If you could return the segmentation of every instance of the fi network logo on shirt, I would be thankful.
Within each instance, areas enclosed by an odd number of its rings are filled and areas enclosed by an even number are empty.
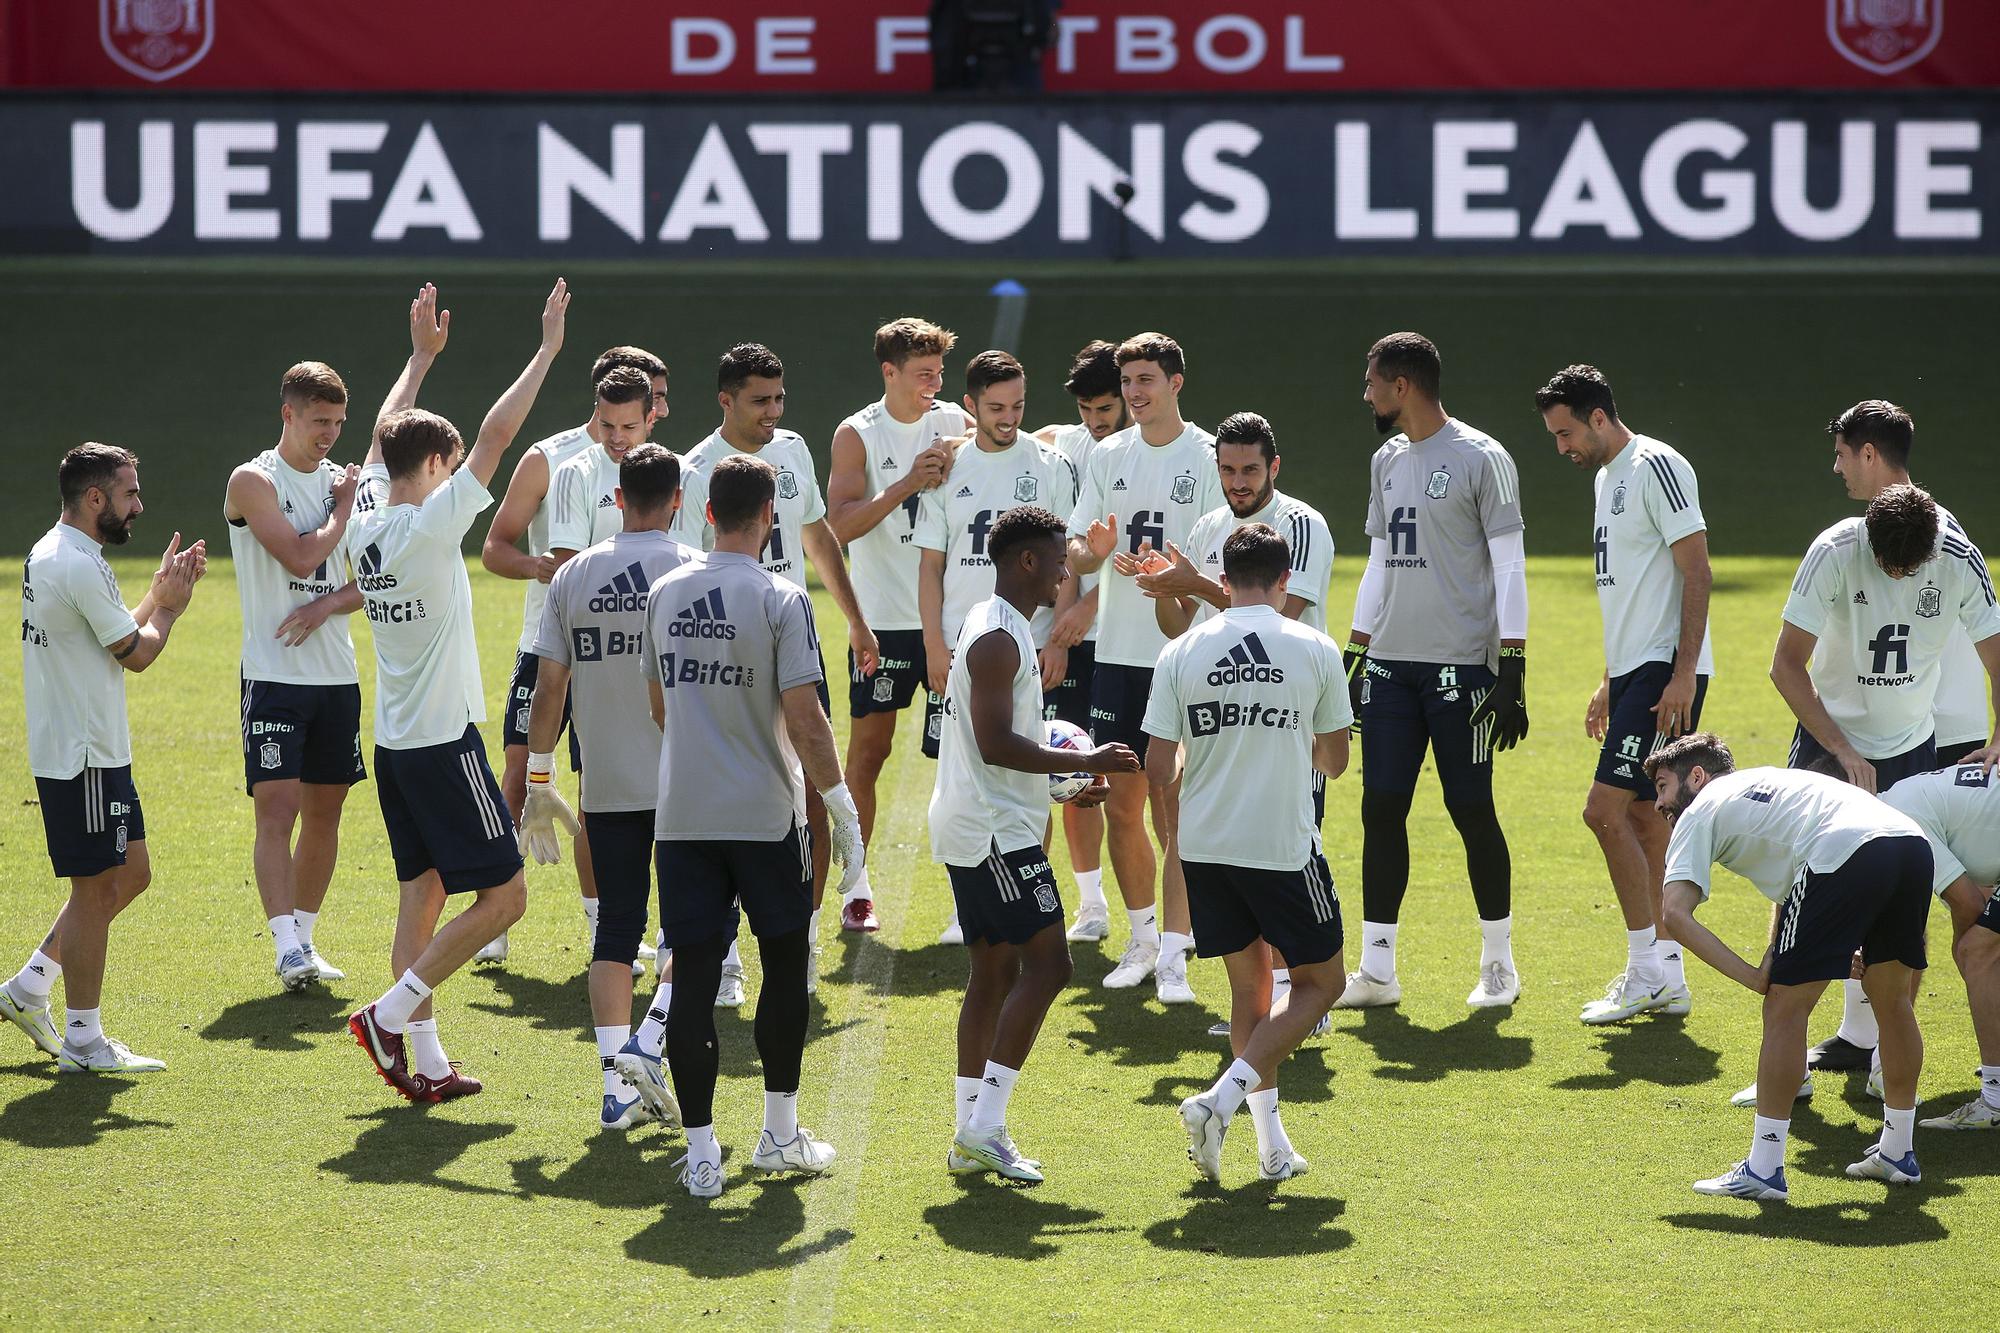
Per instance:
[[[727,622],[721,588],[715,588],[678,612],[673,620],[669,622],[666,632],[670,637],[733,640],[736,636],[735,627]]]

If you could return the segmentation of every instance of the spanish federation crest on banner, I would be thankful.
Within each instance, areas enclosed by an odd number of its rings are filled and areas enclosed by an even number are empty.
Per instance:
[[[1878,75],[1892,75],[1921,61],[1937,46],[1942,34],[1944,0],[1827,0],[1827,35],[1836,50],[1849,61]]]
[[[164,82],[195,66],[210,50],[213,43],[214,0],[99,0],[99,29],[101,45],[111,60],[125,71],[152,82]]]

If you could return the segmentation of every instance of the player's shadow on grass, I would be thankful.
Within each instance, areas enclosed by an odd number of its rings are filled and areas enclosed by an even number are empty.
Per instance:
[[[1534,1043],[1530,1037],[1500,1033],[1498,1026],[1510,1016],[1506,1009],[1479,1009],[1444,1027],[1435,1029],[1417,1027],[1396,1008],[1365,1008],[1358,1026],[1344,1028],[1336,1024],[1335,1035],[1346,1031],[1369,1047],[1384,1064],[1374,1072],[1374,1077],[1403,1082],[1434,1082],[1456,1072],[1502,1072],[1525,1068],[1531,1061]]]
[[[0,1141],[28,1149],[66,1149],[92,1146],[110,1133],[148,1129],[173,1130],[173,1122],[132,1117],[113,1109],[113,1099],[133,1088],[135,1080],[106,1075],[66,1076],[55,1075],[50,1064],[50,1085],[0,1106]]]
[[[341,1033],[348,1010],[345,1002],[322,987],[315,986],[298,993],[275,992],[240,1001],[226,1008],[198,1034],[206,1041],[244,1042],[257,1049],[290,1052],[311,1050],[331,1034]]]
[[[1668,1087],[1688,1087],[1710,1083],[1720,1075],[1720,1050],[1701,1045],[1689,1035],[1682,1020],[1668,1018],[1597,1028],[1598,1046],[1607,1060],[1605,1069],[1571,1076],[1551,1084],[1554,1090],[1573,1091],[1616,1090],[1636,1081]]]
[[[1052,1258],[1060,1251],[1060,1240],[1073,1235],[1120,1233],[1127,1228],[1098,1224],[1104,1213],[1039,1197],[1033,1190],[1004,1186],[983,1178],[962,1182],[960,1196],[950,1203],[933,1205],[922,1216],[941,1241],[954,1250],[1008,1259],[1029,1260]]]
[[[588,957],[582,958],[574,975],[562,981],[549,981],[502,967],[471,970],[464,978],[472,987],[491,986],[501,999],[477,999],[470,1001],[469,1008],[512,1020],[526,1020],[533,1029],[571,1033],[581,1040],[586,1039],[592,1026],[587,976]]]
[[[1298,1047],[1280,1068],[1278,1079],[1282,1101],[1287,1105],[1324,1103],[1332,1099],[1335,1070],[1329,1066],[1327,1048],[1317,1040],[1311,1039]],[[1156,1079],[1152,1092],[1138,1099],[1140,1105],[1176,1109],[1185,1098],[1207,1090],[1232,1059],[1228,1038],[1213,1038],[1216,1064],[1213,1071],[1198,1071],[1192,1074],[1170,1073]]]
[[[1091,1056],[1108,1059],[1116,1065],[1133,1067],[1175,1062],[1190,1048],[1212,1042],[1220,1055],[1228,1050],[1226,1039],[1206,1037],[1206,1029],[1215,1020],[1206,1010],[1189,1006],[1169,1006],[1165,1013],[1147,1003],[1153,989],[1150,980],[1134,990],[1108,991],[1101,986],[1102,974],[1110,968],[1079,964],[1074,981],[1051,1017],[1068,1010],[1085,1021],[1065,1034]]]
[[[550,1158],[538,1155],[511,1163],[516,1189],[525,1196],[582,1201],[606,1208],[650,1209],[660,1207],[677,1185],[670,1164],[685,1148],[678,1131],[669,1132],[650,1126],[635,1133],[597,1133],[586,1140],[585,1152],[554,1175],[549,1175]]]
[[[1679,1229],[1727,1235],[1784,1238],[1831,1246],[1875,1249],[1935,1242],[1949,1237],[1949,1228],[1925,1210],[1929,1201],[1962,1193],[1957,1185],[1934,1186],[1927,1171],[1924,1183],[1911,1189],[1869,1183],[1870,1190],[1887,1191],[1878,1197],[1803,1204],[1796,1202],[1746,1205],[1733,1201],[1718,1201],[1717,1209],[1664,1214],[1661,1220]],[[1833,1191],[1853,1183],[1843,1178],[1838,1185],[1805,1175],[1788,1165],[1787,1174],[1794,1201],[1804,1194]]]
[[[1142,1233],[1147,1241],[1161,1249],[1194,1251],[1234,1258],[1285,1258],[1337,1252],[1353,1244],[1353,1233],[1333,1224],[1345,1211],[1344,1200],[1287,1191],[1296,1187],[1260,1181],[1227,1189],[1204,1180],[1195,1182],[1184,1196],[1194,1201],[1182,1216],[1159,1221]]]
[[[320,1163],[321,1168],[339,1174],[358,1184],[421,1185],[463,1193],[514,1197],[514,1191],[449,1178],[439,1174],[472,1147],[513,1133],[516,1127],[512,1122],[471,1122],[455,1120],[424,1107],[398,1105],[348,1117],[355,1121],[371,1122],[349,1151]]]
[[[965,946],[937,944],[933,941],[922,946],[900,950],[886,986],[877,975],[859,979],[880,995],[916,997],[962,993],[969,975],[969,955]],[[842,980],[855,976],[855,969],[849,960],[856,951],[869,945],[856,935],[842,931],[841,942],[844,954],[840,972]]]
[[[759,1271],[791,1267],[851,1243],[856,1235],[845,1227],[831,1229],[816,1240],[801,1242],[806,1223],[806,1181],[787,1179],[758,1183],[730,1170],[729,1158],[724,1159],[725,1191],[718,1201],[691,1198],[669,1176],[665,1200],[653,1200],[665,1210],[655,1223],[628,1239],[625,1252],[633,1260],[678,1268],[695,1278],[737,1278]]]

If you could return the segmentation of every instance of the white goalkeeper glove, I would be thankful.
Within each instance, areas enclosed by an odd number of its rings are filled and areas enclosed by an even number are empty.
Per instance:
[[[549,754],[530,754],[527,791],[519,835],[519,846],[523,856],[531,856],[539,864],[555,864],[560,862],[560,843],[554,831],[558,823],[573,837],[579,832],[578,821],[552,782],[553,755]]]
[[[843,868],[842,891],[863,873],[864,851],[858,809],[845,783],[821,794],[829,819],[830,859]]]

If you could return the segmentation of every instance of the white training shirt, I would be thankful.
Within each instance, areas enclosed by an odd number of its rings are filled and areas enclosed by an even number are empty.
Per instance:
[[[537,557],[553,549],[550,540],[555,478],[560,468],[572,458],[596,445],[582,425],[535,442],[528,451],[543,454],[549,484],[526,527],[527,552]],[[526,582],[524,593],[523,628],[516,649],[528,653],[539,628],[548,586],[531,577]]]
[[[37,541],[25,563],[22,586],[23,697],[31,772],[37,777],[64,780],[75,778],[84,768],[123,768],[132,763],[123,666],[106,650],[135,634],[138,628],[98,542],[76,527],[60,522]]]
[[[1669,445],[1639,434],[1596,473],[1593,530],[1596,587],[1602,616],[1607,674],[1620,677],[1649,662],[1672,663],[1680,641],[1683,584],[1670,547],[1705,528],[1695,474],[1689,462]],[[1702,676],[1714,675],[1711,641],[1705,630],[1695,669]]]
[[[1328,525],[1318,510],[1275,489],[1261,510],[1239,519],[1226,503],[1202,516],[1190,533],[1189,544],[1182,549],[1203,576],[1220,584],[1223,571],[1222,550],[1230,534],[1251,523],[1265,523],[1285,538],[1291,555],[1291,575],[1286,591],[1307,601],[1298,621],[1322,633],[1326,632],[1325,604],[1334,556],[1334,542]],[[1195,625],[1201,624],[1221,613],[1206,601],[1196,597]]]
[[[737,450],[717,430],[694,447],[682,460],[683,500],[670,534],[678,540],[704,551],[713,550],[714,532],[706,517],[709,478],[717,461],[736,454],[763,459],[777,472],[776,521],[760,561],[768,571],[803,587],[805,583],[804,527],[825,517],[826,509],[809,449],[800,435],[780,428],[771,442],[754,452]]]
[[[1941,525],[1938,546],[1932,558],[1909,578],[1893,579],[1877,565],[1861,516],[1836,523],[1817,537],[1800,565],[1783,612],[1783,620],[1817,637],[1810,674],[1829,715],[1860,754],[1869,759],[1890,758],[1917,747],[1934,734],[1933,711],[1944,651],[1954,625],[1962,625],[1974,643],[2000,633],[2000,614],[1983,555],[1962,538]]]
[[[1049,817],[1049,781],[1047,775],[991,766],[982,759],[972,722],[972,687],[966,655],[975,643],[988,634],[1003,633],[1013,637],[1018,661],[1011,684],[1012,730],[1037,741],[1046,735],[1039,661],[1028,622],[1007,600],[993,595],[970,609],[955,644],[943,707],[937,777],[927,813],[934,861],[962,867],[978,866],[990,856],[996,843],[1003,854],[1039,846]]]
[[[579,552],[617,535],[623,529],[623,511],[618,508],[616,495],[620,482],[620,463],[614,462],[601,445],[573,454],[552,476],[549,500],[548,549]]]
[[[1097,446],[1097,439],[1086,426],[1079,423],[1059,428],[1049,445],[1067,458],[1076,474],[1080,491],[1083,475],[1089,458]],[[1079,600],[1089,595],[1099,584],[1100,575],[1095,572],[1081,576],[1078,587]],[[1098,615],[1094,617],[1090,630],[1082,641],[1095,644],[1102,618],[1100,606]]]
[[[1330,638],[1265,606],[1232,607],[1170,643],[1158,661],[1143,725],[1146,734],[1184,746],[1178,845],[1182,859],[1259,869],[1297,871],[1305,868],[1319,833],[1314,819],[1312,747],[1316,735],[1347,729],[1353,722],[1340,648]]]
[[[920,558],[913,541],[922,498],[931,492],[918,492],[884,516],[876,526],[847,544],[850,576],[863,619],[875,632],[921,630],[917,590]],[[848,416],[841,424],[854,429],[864,446],[867,495],[871,498],[908,475],[916,456],[939,440],[963,435],[973,428],[971,420],[957,404],[937,400],[914,422],[903,423],[891,415],[883,399]]]
[[[1940,894],[1963,874],[1984,890],[2000,882],[2000,785],[1980,764],[1969,764],[1908,777],[1884,792],[1881,799],[1913,820],[1931,844],[1934,862],[1934,893]]]
[[[292,574],[258,539],[244,518],[226,520],[242,615],[240,674],[244,680],[309,685],[345,685],[359,680],[347,615],[330,615],[318,631],[298,647],[288,647],[275,636],[279,625],[299,606],[340,589],[348,580],[347,533],[315,570],[303,577]],[[333,487],[345,470],[327,459],[309,472],[293,468],[275,447],[260,454],[248,464],[272,484],[282,515],[297,533],[319,530],[334,510]]]
[[[493,503],[489,492],[473,473],[462,467],[419,504],[390,504],[354,517],[348,538],[365,612],[372,626],[377,665],[374,735],[377,747],[401,750],[458,742],[469,724],[485,721],[469,581],[460,545],[477,515]]]
[[[1224,503],[1211,435],[1191,423],[1172,442],[1156,447],[1147,443],[1136,425],[1103,440],[1090,455],[1080,481],[1069,529],[1071,537],[1085,538],[1092,523],[1116,514],[1119,530],[1116,549],[1135,555],[1143,544],[1164,553],[1168,541],[1183,549],[1197,518]],[[1117,574],[1108,557],[1101,568],[1097,662],[1151,669],[1168,641],[1158,627],[1153,605],[1128,576]]]
[[[1983,664],[1962,626],[1954,628],[1943,657],[1933,714],[1936,727],[1936,744],[1941,747],[1973,742],[1985,743],[1992,735],[1989,709],[1990,685]],[[1940,505],[1938,509],[1941,528],[1971,546],[1977,547],[1958,520]]]
[[[1705,901],[1710,894],[1710,866],[1717,863],[1748,880],[1768,899],[1782,902],[1808,871],[1821,875],[1838,869],[1863,844],[1876,837],[1921,834],[1910,818],[1847,782],[1811,771],[1763,767],[1733,772],[1709,780],[1674,824],[1666,857],[1665,882],[1686,881],[1698,887]]]
[[[920,548],[944,553],[942,632],[946,643],[955,644],[972,608],[994,596],[994,573],[986,547],[988,533],[1003,512],[1019,506],[1036,504],[1067,523],[1075,502],[1076,476],[1067,459],[1029,434],[1021,433],[1007,449],[988,452],[971,439],[958,446],[947,482],[923,494],[914,544]],[[1052,608],[1039,608],[1029,622],[1036,646],[1046,645],[1054,620]]]

